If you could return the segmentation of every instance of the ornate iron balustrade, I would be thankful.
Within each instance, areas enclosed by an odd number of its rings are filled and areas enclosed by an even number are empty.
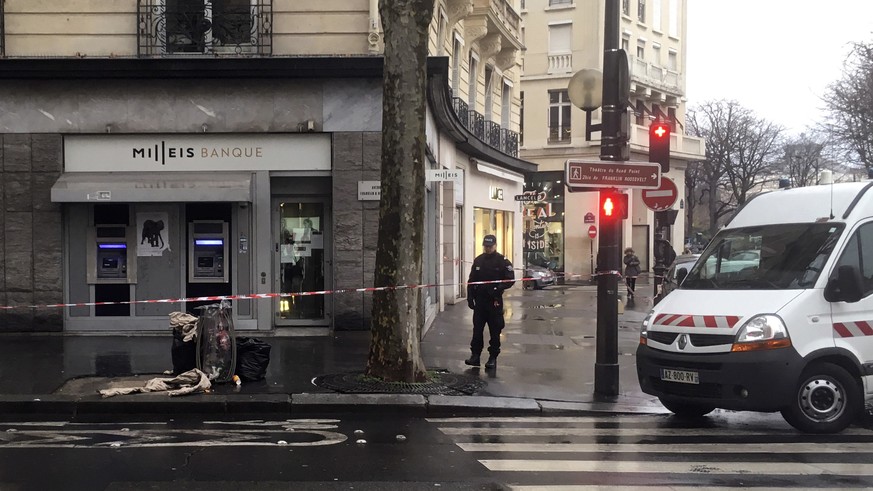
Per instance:
[[[468,103],[457,97],[453,97],[452,100],[454,111],[465,128],[469,130],[479,139],[484,143],[507,155],[518,157],[518,149],[519,137],[518,133],[501,127],[500,125],[491,121],[486,121],[483,115],[470,109]]]
[[[221,56],[268,56],[272,54],[272,29],[273,17],[272,0],[138,0],[138,56],[194,55]]]
[[[484,124],[484,129],[485,137],[484,142],[493,148],[501,149],[501,144],[500,138],[501,134],[501,126],[493,121],[486,121]]]
[[[508,155],[514,157],[518,157],[519,135],[517,132],[505,128],[501,128],[500,133],[500,143],[499,150]]]
[[[485,136],[485,120],[484,115],[472,109],[469,113],[469,125],[468,129],[480,140],[487,143]]]

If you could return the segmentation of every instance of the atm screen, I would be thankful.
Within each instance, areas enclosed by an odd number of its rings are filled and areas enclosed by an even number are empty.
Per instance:
[[[214,257],[210,256],[199,256],[197,259],[197,268],[213,268],[214,264]]]
[[[109,257],[104,257],[102,260],[102,268],[105,270],[117,269],[119,264],[119,259],[116,257],[111,258]]]

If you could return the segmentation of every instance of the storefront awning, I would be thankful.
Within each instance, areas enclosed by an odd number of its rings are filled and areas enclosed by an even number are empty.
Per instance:
[[[77,173],[63,173],[51,189],[51,202],[58,202],[246,202],[252,201],[252,174],[248,172],[138,172],[104,173],[76,172]]]

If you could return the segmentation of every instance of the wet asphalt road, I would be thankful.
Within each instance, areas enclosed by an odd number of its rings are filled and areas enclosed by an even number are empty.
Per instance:
[[[855,426],[838,435],[818,436],[799,434],[775,414],[717,412],[713,416],[689,422],[663,415],[495,418],[419,418],[341,414],[317,419],[213,421],[28,422],[0,423],[0,490],[156,490],[403,489],[546,489],[572,485],[610,486],[614,489],[667,489],[672,486],[734,488],[758,486],[799,489],[872,488],[873,479],[873,430]]]

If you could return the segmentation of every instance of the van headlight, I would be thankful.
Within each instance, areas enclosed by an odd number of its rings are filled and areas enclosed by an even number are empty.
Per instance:
[[[790,347],[791,343],[787,328],[782,320],[779,316],[771,314],[764,314],[755,316],[748,320],[739,331],[732,347],[732,351],[737,352],[763,350]]]
[[[650,325],[651,319],[652,319],[653,311],[650,311],[643,320],[641,325],[640,332],[640,344],[647,344],[647,332]]]

